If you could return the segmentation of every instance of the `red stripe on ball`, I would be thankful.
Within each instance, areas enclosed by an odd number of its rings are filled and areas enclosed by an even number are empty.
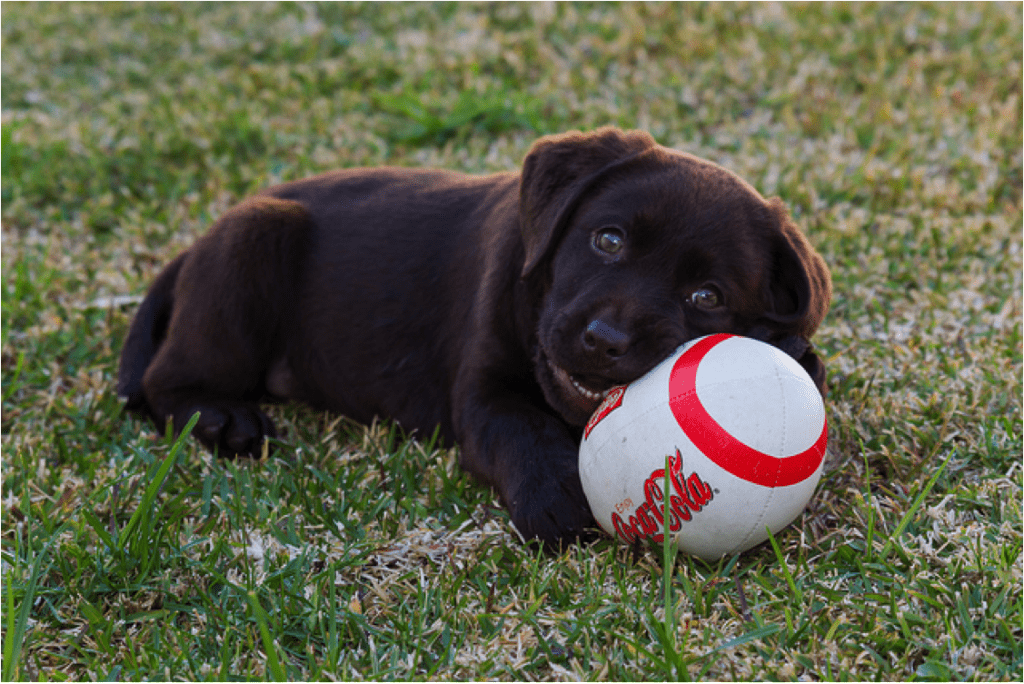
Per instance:
[[[794,455],[780,458],[767,454],[745,445],[728,432],[713,419],[699,399],[695,385],[698,367],[707,353],[717,345],[735,335],[721,334],[706,337],[695,344],[678,359],[671,372],[669,383],[670,408],[678,423],[691,442],[713,462],[735,476],[752,483],[767,487],[780,487],[799,483],[814,474],[822,460],[827,444],[827,420],[823,421],[823,428],[820,436],[809,449]]]

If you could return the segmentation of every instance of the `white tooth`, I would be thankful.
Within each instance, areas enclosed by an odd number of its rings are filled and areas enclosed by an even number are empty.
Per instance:
[[[584,387],[565,370],[557,366],[548,358],[547,362],[552,371],[558,376],[565,379],[583,396],[592,401],[599,401],[605,398],[608,393],[608,390],[597,392]]]
[[[580,383],[575,380],[570,378],[572,385],[584,396],[592,401],[598,401],[602,399],[604,395],[604,393],[595,392],[583,387]]]

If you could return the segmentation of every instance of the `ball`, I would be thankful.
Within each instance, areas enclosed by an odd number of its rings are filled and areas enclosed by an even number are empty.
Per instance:
[[[607,532],[629,543],[645,538],[661,544],[665,530],[665,477],[668,470],[668,535],[680,551],[710,560],[748,550],[789,525],[807,506],[820,479],[827,442],[827,423],[822,396],[805,370],[786,353],[766,343],[737,335],[717,334],[690,341],[640,379],[610,391],[586,425],[579,453],[579,470],[585,494],[597,522]]]

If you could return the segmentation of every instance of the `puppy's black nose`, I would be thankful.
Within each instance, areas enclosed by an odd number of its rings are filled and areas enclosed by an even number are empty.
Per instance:
[[[589,323],[583,335],[584,348],[590,353],[596,353],[612,360],[616,360],[627,352],[631,342],[630,337],[627,333],[623,332],[599,319],[595,319]]]

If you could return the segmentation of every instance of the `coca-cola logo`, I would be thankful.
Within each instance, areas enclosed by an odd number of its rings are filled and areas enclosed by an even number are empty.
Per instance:
[[[632,501],[623,502],[616,506],[618,510],[611,515],[612,524],[616,532],[625,542],[630,543],[643,538],[648,538],[657,543],[664,541],[665,479],[665,467],[653,470],[643,485],[644,501],[625,519],[620,515],[632,507]],[[695,472],[685,477],[682,471],[682,457],[678,447],[673,455],[668,456],[669,481],[670,485],[668,513],[669,518],[667,527],[670,533],[678,532],[684,523],[693,519],[713,498],[713,488]]]
[[[584,439],[587,439],[596,425],[614,410],[621,405],[627,386],[619,386],[610,389],[602,402],[594,412],[586,425],[584,432]]]

